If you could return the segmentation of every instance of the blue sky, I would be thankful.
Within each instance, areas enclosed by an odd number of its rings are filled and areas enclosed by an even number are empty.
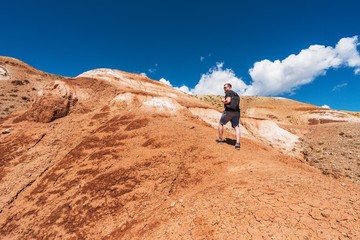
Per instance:
[[[80,1],[37,1],[11,0],[13,1],[1,1],[0,28],[0,55],[15,57],[43,71],[68,76],[76,76],[91,69],[104,67],[145,74],[152,79],[159,80],[194,93],[221,93],[223,83],[228,80],[236,85],[236,90],[247,95],[261,95],[285,97],[322,106],[326,104],[334,109],[360,111],[360,73],[359,40],[360,30],[358,13],[360,2],[353,0],[333,1],[317,0],[231,1],[227,0],[219,1],[204,0],[160,1],[135,0],[131,1]]]

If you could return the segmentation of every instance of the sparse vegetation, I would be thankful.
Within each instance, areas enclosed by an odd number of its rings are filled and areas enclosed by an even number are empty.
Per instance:
[[[193,96],[201,101],[211,105],[212,106],[216,108],[221,109],[223,108],[223,103],[222,105],[221,98],[223,97],[216,95],[195,95]]]
[[[352,179],[352,180],[360,182],[360,170],[358,166],[360,165],[360,151],[359,147],[360,143],[353,139],[360,139],[360,124],[356,123],[338,123],[337,128],[331,125],[318,125],[312,126],[312,132],[308,134],[305,140],[309,145],[306,157],[308,162],[312,162],[314,166],[324,170],[324,174],[335,177],[345,176]],[[325,159],[327,160],[318,162],[314,160]],[[324,137],[324,133],[326,133],[327,137]]]
[[[26,96],[22,96],[21,99],[25,101],[30,101],[30,98]]]
[[[346,112],[356,117],[359,117],[360,119],[360,112],[348,112],[350,111]]]
[[[267,118],[268,117],[271,119],[277,119],[279,118],[272,114],[267,114]]]
[[[24,82],[20,80],[15,80],[11,81],[12,84],[16,86],[19,86],[24,85]]]

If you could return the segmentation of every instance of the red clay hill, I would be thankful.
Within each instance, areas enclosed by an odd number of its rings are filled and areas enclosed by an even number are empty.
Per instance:
[[[144,76],[111,69],[95,69],[74,78],[67,78],[39,71],[16,59],[0,56],[0,100],[0,239],[360,239],[360,153],[359,118],[357,114],[322,108],[286,99],[257,97],[245,97],[241,98],[242,116],[241,150],[237,152],[232,144],[233,132],[227,132],[228,144],[217,145],[214,140],[217,136],[216,126],[220,113],[215,96],[190,96]]]

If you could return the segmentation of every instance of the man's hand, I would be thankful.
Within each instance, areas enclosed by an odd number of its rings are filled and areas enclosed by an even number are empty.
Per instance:
[[[224,98],[221,99],[224,104],[229,104],[231,101],[231,97],[227,97],[226,99]]]

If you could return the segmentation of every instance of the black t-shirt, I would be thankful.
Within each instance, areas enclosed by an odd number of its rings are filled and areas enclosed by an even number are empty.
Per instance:
[[[228,104],[224,104],[225,110],[226,111],[234,111],[239,112],[240,110],[239,104],[240,100],[239,102],[239,97],[237,93],[232,90],[227,90],[229,91],[226,91],[225,95],[225,99],[229,97],[231,98],[231,102]],[[237,104],[232,101],[235,101],[236,97],[238,99],[237,102],[238,100]],[[230,107],[234,105],[235,103],[235,108]]]

